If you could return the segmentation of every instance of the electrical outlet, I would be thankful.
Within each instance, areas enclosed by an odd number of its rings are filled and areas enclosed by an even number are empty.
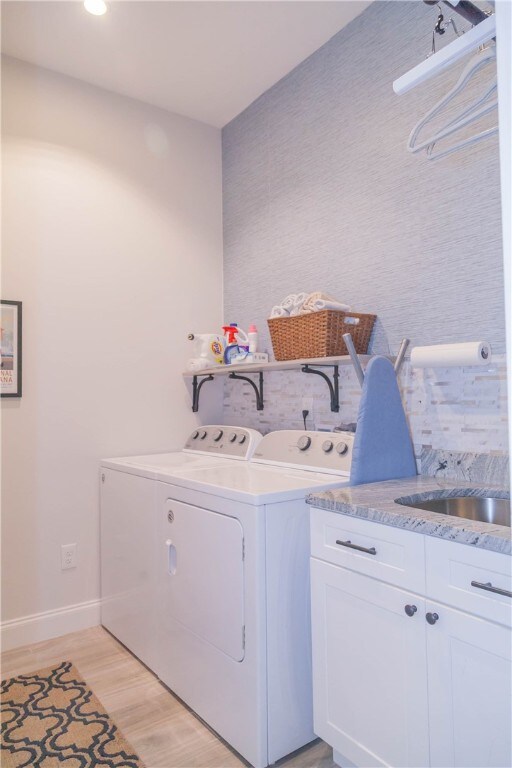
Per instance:
[[[302,410],[306,410],[309,411],[309,415],[310,417],[313,413],[314,407],[314,399],[311,397],[303,397],[301,403],[302,401]]]
[[[62,545],[61,548],[61,570],[69,569],[77,567],[76,552],[76,543],[72,544]]]

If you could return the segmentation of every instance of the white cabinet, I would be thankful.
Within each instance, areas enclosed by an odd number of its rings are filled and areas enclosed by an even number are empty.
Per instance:
[[[424,630],[425,600],[400,589],[325,562],[313,559],[311,563],[313,648],[314,710],[315,732],[357,766],[392,766],[396,768],[425,767],[429,760],[428,740],[426,656]]]
[[[510,626],[512,617],[512,595],[511,591],[512,569],[512,557],[495,552],[471,547],[466,545],[426,536],[425,541],[426,556],[428,561],[427,580],[427,593],[430,598],[464,611],[506,626]]]
[[[432,539],[410,532],[411,552],[407,552],[406,532],[371,522],[354,520],[325,510],[312,509],[311,522],[312,559],[311,566],[314,712],[315,732],[333,746],[335,759],[343,768],[378,766],[402,767],[423,766],[470,768],[498,768],[512,765],[511,726],[512,671],[509,596],[475,588],[471,582],[499,584],[499,589],[510,589],[510,557],[449,542]],[[369,547],[370,540],[386,542],[387,551],[402,552],[398,570],[378,565],[379,544]],[[338,537],[336,531],[350,526],[350,543],[367,550],[355,549],[353,558],[345,554],[347,537]],[[399,579],[400,588],[385,582]],[[403,588],[409,580],[411,591]],[[365,529],[374,525],[373,534]]]
[[[440,616],[434,625],[427,625],[428,682],[431,741],[431,765],[440,768],[455,766],[459,768],[486,768],[490,766],[509,767],[512,763],[511,658],[511,634],[508,628],[440,604],[428,602],[427,612]]]
[[[405,589],[423,594],[425,590],[425,548],[422,536],[411,537],[410,532],[388,526],[377,524],[371,521],[334,513],[327,510],[314,509],[315,524],[311,527],[311,552],[312,556]]]

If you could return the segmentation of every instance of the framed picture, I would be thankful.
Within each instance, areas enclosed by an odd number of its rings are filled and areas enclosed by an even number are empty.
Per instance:
[[[1,316],[0,320],[1,348],[0,391],[1,397],[21,397],[22,393],[22,302],[1,300]]]

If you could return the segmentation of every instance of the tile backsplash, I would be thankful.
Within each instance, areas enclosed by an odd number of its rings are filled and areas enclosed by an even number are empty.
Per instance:
[[[400,388],[411,431],[420,473],[440,476],[508,484],[508,435],[505,355],[496,355],[489,366],[460,368],[412,369],[408,361],[402,368],[399,379]],[[277,429],[300,429],[304,427],[302,416],[303,398],[313,398],[314,411],[307,419],[308,429],[332,429],[340,424],[356,422],[361,391],[352,366],[341,366],[340,370],[340,413],[331,412],[327,385],[317,376],[304,374],[296,370],[266,372],[264,380],[264,411],[256,412],[253,389],[247,383],[226,379],[224,391],[224,423],[254,427],[264,433]]]

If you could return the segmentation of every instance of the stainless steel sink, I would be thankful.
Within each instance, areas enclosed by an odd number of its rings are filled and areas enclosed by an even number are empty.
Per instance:
[[[414,497],[403,497],[394,501],[399,504],[406,506],[463,518],[476,521],[506,526],[511,526],[511,510],[509,498],[466,496],[461,495],[453,497],[443,498],[435,497],[433,492],[431,499],[414,500]]]

